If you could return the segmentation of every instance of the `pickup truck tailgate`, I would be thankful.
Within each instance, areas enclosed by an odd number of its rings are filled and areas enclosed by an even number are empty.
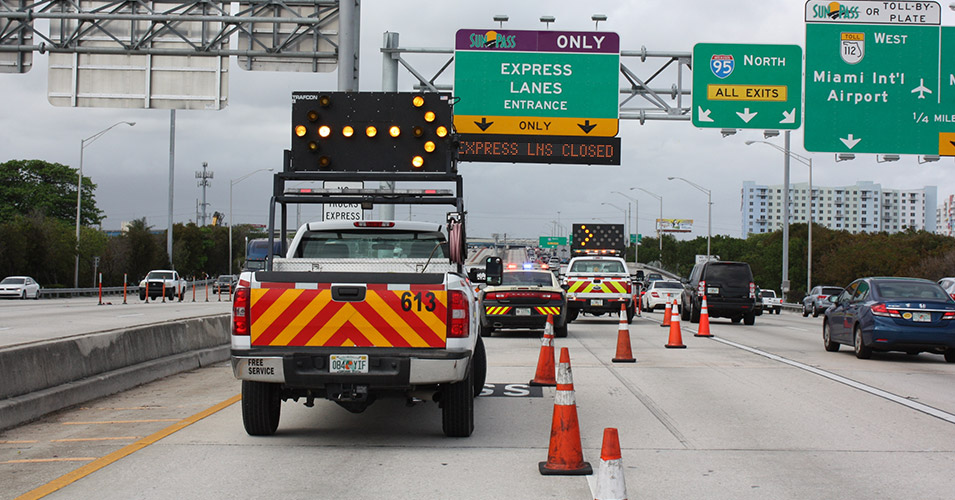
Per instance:
[[[373,283],[352,274],[348,283],[325,282],[267,281],[252,284],[250,292],[250,330],[252,346],[380,347],[444,348],[446,344],[448,317],[448,295],[441,275],[412,274],[416,283]],[[374,281],[382,281],[382,274],[377,274]],[[439,283],[421,283],[435,280]]]

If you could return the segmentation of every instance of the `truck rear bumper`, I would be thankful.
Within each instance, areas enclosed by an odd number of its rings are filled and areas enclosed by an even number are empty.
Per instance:
[[[410,389],[420,385],[431,385],[464,380],[470,353],[465,351],[389,349],[385,352],[377,353],[381,348],[364,350],[357,348],[314,348],[307,352],[283,353],[270,350],[266,352],[232,350],[232,366],[236,379],[284,384],[289,387],[301,389],[323,389],[330,384],[340,384],[365,385],[372,389],[397,390]],[[368,354],[368,373],[331,373],[329,357],[333,354]]]

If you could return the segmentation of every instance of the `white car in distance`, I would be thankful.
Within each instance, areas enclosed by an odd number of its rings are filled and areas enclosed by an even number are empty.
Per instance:
[[[682,299],[683,284],[676,281],[656,280],[650,282],[649,286],[642,297],[642,310],[651,312],[658,308],[665,308],[667,303],[672,304],[674,299],[676,300],[678,307],[681,303]]]

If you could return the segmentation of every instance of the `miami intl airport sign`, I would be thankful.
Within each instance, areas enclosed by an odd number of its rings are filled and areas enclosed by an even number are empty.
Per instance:
[[[454,95],[460,99],[455,105],[454,125],[458,133],[561,136],[614,137],[618,130],[618,83],[620,67],[620,51],[619,36],[611,32],[585,32],[463,29],[456,32],[454,66]]]

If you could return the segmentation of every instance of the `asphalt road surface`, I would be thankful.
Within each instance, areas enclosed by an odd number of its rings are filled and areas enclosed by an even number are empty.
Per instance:
[[[859,360],[845,347],[836,354],[822,350],[820,318],[803,318],[795,313],[758,317],[755,326],[734,325],[723,319],[713,320],[714,339],[692,337],[696,326],[683,324],[684,349],[664,349],[669,332],[659,326],[662,312],[635,319],[630,329],[636,364],[613,364],[618,327],[616,318],[584,316],[570,325],[570,336],[555,343],[570,350],[584,459],[598,466],[603,428],[618,427],[629,498],[794,499],[819,498],[872,499],[951,499],[955,490],[955,391],[952,384],[955,367],[938,355],[877,354],[870,360]],[[523,385],[533,377],[540,348],[537,332],[513,332],[485,339],[489,358],[487,394],[476,401],[476,430],[470,438],[453,439],[442,436],[439,410],[435,404],[382,400],[356,416],[328,401],[316,401],[314,409],[286,401],[277,435],[251,438],[242,428],[239,388],[227,363],[180,374],[0,433],[0,498],[35,498],[50,491],[48,498],[150,499],[223,498],[490,499],[591,499],[591,476],[540,476],[537,463],[547,458],[555,389],[545,388],[538,395]]]

